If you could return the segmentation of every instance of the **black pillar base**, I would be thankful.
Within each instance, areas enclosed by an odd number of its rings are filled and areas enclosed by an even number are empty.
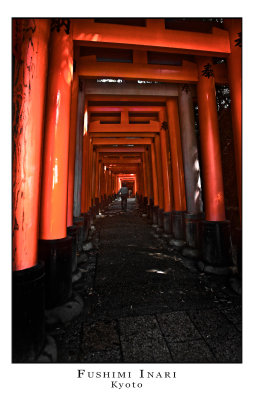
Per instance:
[[[95,214],[98,215],[99,214],[100,206],[99,202],[99,198],[95,198]]]
[[[233,264],[232,249],[232,245],[230,227],[230,221],[202,221],[200,225],[201,243],[201,251],[203,263],[207,266],[212,266],[216,268],[220,267],[220,268],[232,266]]]
[[[163,227],[164,231],[167,235],[171,235],[172,233],[172,212],[164,212],[163,215]]]
[[[84,233],[83,235],[84,217],[82,216],[78,217],[74,217],[74,223],[76,227],[77,225],[77,251],[80,253],[82,250],[82,245],[84,238],[83,239]]]
[[[146,196],[143,197],[143,201],[142,210],[143,214],[147,214],[148,204],[148,197]]]
[[[78,227],[75,225],[67,227],[67,236],[71,237],[72,239],[72,273],[74,273],[76,271],[77,267],[77,237]]]
[[[44,345],[45,337],[45,318],[44,314],[45,308],[45,267],[41,264],[22,270],[13,272],[12,281],[12,360],[14,363],[21,362],[32,362],[36,359]]]
[[[104,208],[108,207],[107,206],[107,197],[105,193],[103,199]]]
[[[173,211],[172,214],[172,232],[175,240],[185,241],[185,221],[184,219],[185,211]]]
[[[184,247],[182,250],[182,255],[185,257],[192,259],[198,260],[200,257],[200,253],[199,249],[195,248],[188,247]]]
[[[86,241],[88,237],[89,230],[91,226],[91,215],[88,211],[88,213],[84,213],[84,218],[83,233],[83,237],[84,241]]]
[[[153,225],[156,226],[158,225],[158,214],[159,206],[153,206],[153,210],[152,217]]]
[[[100,210],[103,210],[104,208],[104,196],[101,195],[100,208]]]
[[[94,220],[93,213],[93,209],[94,208],[90,207],[88,212],[89,216],[89,230],[91,226],[92,225],[93,225]]]
[[[91,207],[91,211],[93,219],[93,221],[96,217],[96,205],[94,205]]]
[[[203,213],[197,214],[186,213],[184,217],[185,217],[185,225],[186,243],[189,248],[195,249],[199,249],[200,247],[200,224],[204,219],[204,215]]]
[[[46,308],[49,309],[65,303],[70,297],[72,293],[72,238],[68,236],[62,239],[52,240],[39,240],[38,255],[40,260],[42,260],[45,264],[45,278],[46,300]]]
[[[150,219],[151,213],[151,206],[152,205],[148,204],[147,209],[147,215],[148,219]]]
[[[141,194],[138,198],[139,208],[142,208],[143,204],[143,195]]]
[[[158,226],[159,228],[163,228],[163,218],[164,210],[159,208],[158,211]]]
[[[153,208],[154,204],[153,199],[150,198],[150,203],[148,207],[148,216],[149,220],[152,220],[153,216]]]

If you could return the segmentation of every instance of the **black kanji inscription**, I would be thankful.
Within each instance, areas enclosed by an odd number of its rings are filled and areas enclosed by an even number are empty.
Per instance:
[[[213,69],[212,70],[212,65],[208,63],[209,64],[204,65],[204,69],[202,71],[202,76],[204,76],[208,78],[211,78],[209,77],[214,76]]]

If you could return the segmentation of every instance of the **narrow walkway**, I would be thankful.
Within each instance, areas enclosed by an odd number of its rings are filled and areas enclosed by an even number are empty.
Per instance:
[[[241,362],[241,297],[233,292],[227,284],[227,278],[214,276],[191,271],[184,267],[181,256],[167,244],[167,239],[159,236],[154,228],[139,213],[134,199],[128,199],[128,209],[126,213],[121,211],[120,202],[115,200],[103,215],[97,217],[92,237],[93,248],[80,258],[82,263],[78,265],[83,273],[82,279],[74,285],[74,290],[82,296],[85,304],[84,312],[79,318],[65,326],[56,327],[52,333],[58,345],[58,362],[109,363],[163,363],[178,362],[182,363]]]

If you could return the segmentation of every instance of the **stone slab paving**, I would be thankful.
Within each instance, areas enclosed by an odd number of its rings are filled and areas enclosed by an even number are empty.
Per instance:
[[[82,271],[82,279],[74,284],[74,289],[83,299],[85,306],[82,314],[71,324],[57,328],[53,333],[59,349],[57,362],[110,363],[235,363],[241,362],[241,297],[231,290],[227,278],[191,271],[184,266],[182,256],[169,246],[167,239],[159,236],[146,218],[140,215],[134,200],[128,199],[128,209],[126,213],[120,211],[120,201],[113,202],[101,218],[96,219],[95,228],[90,239],[94,245],[92,250],[86,253],[85,261],[79,265]]]

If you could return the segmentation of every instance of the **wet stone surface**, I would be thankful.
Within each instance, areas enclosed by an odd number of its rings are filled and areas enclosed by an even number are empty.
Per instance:
[[[91,363],[219,363],[241,363],[241,296],[232,291],[228,277],[209,275],[199,271],[193,263],[191,269],[184,265],[185,261],[179,252],[169,245],[169,239],[157,232],[150,221],[139,212],[135,199],[128,199],[127,213],[121,211],[120,201],[115,201],[94,220],[95,229],[89,232],[88,242],[93,245],[86,246],[78,256],[78,268],[82,274],[81,279],[73,284],[74,293],[82,298],[84,307],[80,315],[71,322],[49,329],[49,333],[57,343],[58,363],[74,362]]]

